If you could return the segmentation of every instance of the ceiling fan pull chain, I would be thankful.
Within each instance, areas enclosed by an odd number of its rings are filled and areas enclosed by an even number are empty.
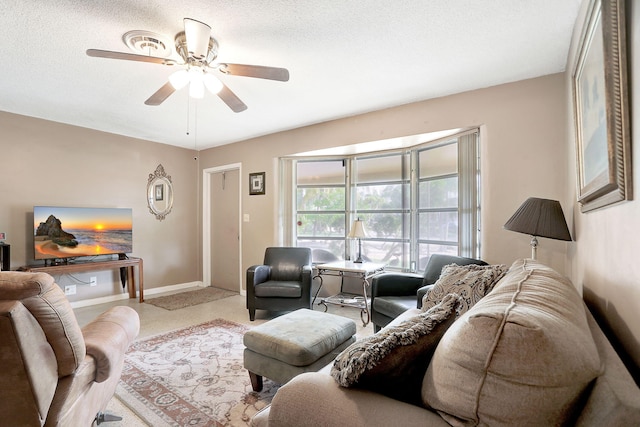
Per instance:
[[[194,119],[194,149],[197,153],[197,134],[198,110],[198,101],[194,99],[195,104]]]
[[[190,134],[190,100],[191,99],[187,98],[187,114],[186,119],[187,117],[186,125],[187,123],[186,130],[186,135],[189,136]]]

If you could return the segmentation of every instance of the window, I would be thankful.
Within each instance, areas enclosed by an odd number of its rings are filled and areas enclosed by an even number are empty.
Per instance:
[[[359,218],[364,221],[367,237],[362,240],[362,256],[365,261],[383,262],[391,269],[407,271],[423,271],[430,256],[435,253],[479,257],[478,233],[479,203],[479,176],[477,150],[477,130],[441,141],[427,143],[399,151],[333,158],[281,159],[281,176],[294,178],[283,180],[283,194],[291,194],[282,201],[283,214],[284,236],[285,244],[312,247],[314,262],[319,263],[356,257],[357,243],[347,239],[353,220]]]
[[[418,269],[423,271],[431,254],[438,253],[454,255],[458,255],[458,217],[459,213],[458,204],[458,167],[457,142],[452,142],[444,145],[418,150],[418,186],[417,233]]]
[[[346,207],[345,164],[344,159],[338,160],[302,161],[297,163],[296,184],[296,246],[305,246],[313,248],[314,262],[325,262],[341,258],[345,251],[345,237],[348,232],[346,228]]]
[[[364,222],[367,235],[365,249],[363,249],[363,260],[368,261],[385,263],[390,267],[402,268],[409,263],[409,250],[410,235],[409,231],[410,217],[408,165],[410,157],[403,153],[353,159],[355,171],[354,178],[354,200],[352,204],[357,217],[361,218]]]

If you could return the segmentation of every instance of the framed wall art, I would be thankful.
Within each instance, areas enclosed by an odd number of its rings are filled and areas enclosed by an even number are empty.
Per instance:
[[[578,201],[582,212],[586,212],[632,198],[631,152],[628,103],[624,0],[591,0],[578,47],[572,80],[576,134],[577,178]]]
[[[155,187],[155,201],[163,201],[164,199],[164,185],[162,184],[156,184]]]
[[[249,173],[249,195],[265,195],[265,172],[261,172],[257,173]]]

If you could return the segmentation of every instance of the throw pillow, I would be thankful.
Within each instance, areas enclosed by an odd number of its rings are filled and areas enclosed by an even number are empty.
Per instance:
[[[450,264],[442,268],[441,276],[436,282],[431,290],[424,295],[422,302],[422,310],[425,311],[430,309],[440,302],[445,295],[452,293],[458,294],[463,300],[458,312],[458,316],[469,310],[474,305],[482,298],[491,291],[497,282],[505,275],[508,270],[507,265],[484,265],[484,266],[472,264],[462,266],[455,264]]]
[[[459,295],[452,294],[444,297],[441,302],[430,309],[397,325],[384,328],[378,333],[360,340],[348,347],[335,360],[330,373],[340,385],[346,387],[356,387],[369,389],[401,401],[421,405],[421,390],[423,378],[430,360],[441,337],[456,318],[455,311],[460,302]]]

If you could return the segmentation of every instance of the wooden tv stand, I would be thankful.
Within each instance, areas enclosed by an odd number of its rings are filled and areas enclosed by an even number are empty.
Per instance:
[[[44,272],[52,275],[59,274],[74,273],[105,270],[127,268],[127,286],[130,298],[136,298],[136,285],[134,271],[136,266],[138,271],[139,301],[144,303],[143,288],[143,261],[141,258],[131,257],[130,258],[113,260],[89,262],[79,262],[66,264],[37,267],[28,267],[29,271],[36,272]]]

